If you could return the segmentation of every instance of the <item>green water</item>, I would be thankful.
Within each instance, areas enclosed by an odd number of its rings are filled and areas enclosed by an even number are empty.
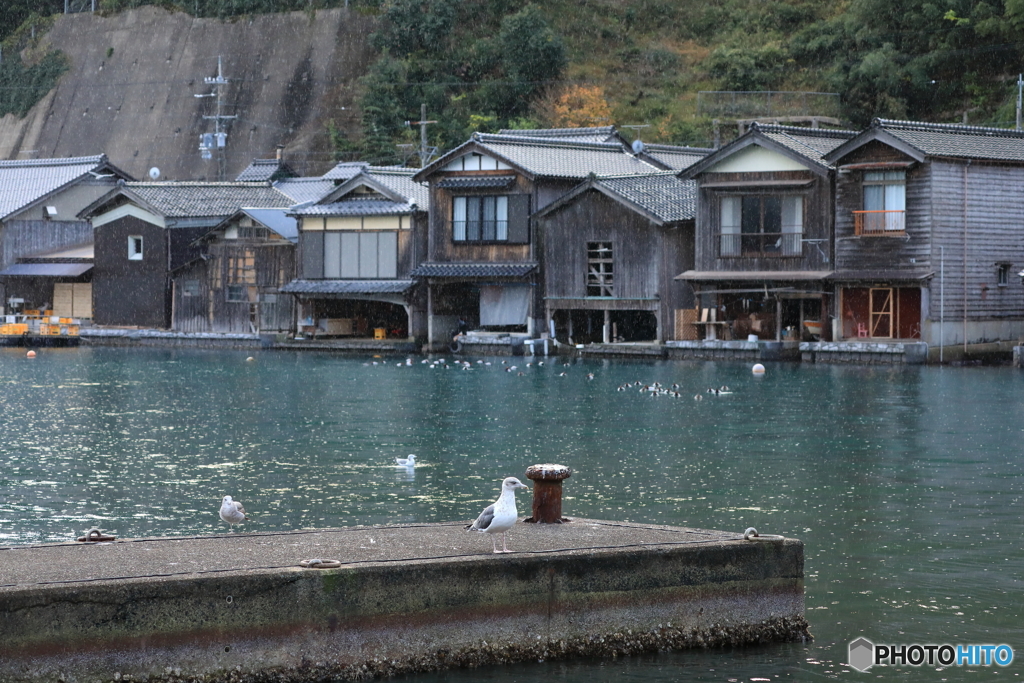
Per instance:
[[[499,480],[538,462],[559,462],[576,470],[565,486],[564,515],[743,531],[747,526],[802,539],[806,545],[806,614],[816,641],[806,644],[565,663],[543,663],[411,677],[413,683],[496,681],[716,681],[854,679],[949,680],[1018,678],[1024,666],[1021,584],[1024,562],[1021,551],[1023,374],[1010,368],[880,368],[770,365],[765,377],[753,377],[747,364],[594,361],[526,367],[524,358],[511,359],[512,373],[496,357],[467,370],[398,365],[404,358],[375,359],[284,353],[215,352],[84,348],[42,351],[31,361],[18,349],[0,349],[0,409],[4,435],[0,458],[0,545],[69,540],[95,525],[125,537],[220,533],[219,500],[230,493],[258,518],[248,529],[281,530],[340,525],[468,520],[496,495]],[[1010,667],[886,668],[858,674],[844,665],[847,643],[862,634],[877,643],[1008,643],[1018,656]],[[682,398],[655,397],[616,387],[634,381],[679,384]],[[393,457],[413,453],[421,464],[411,475],[393,466]],[[726,384],[733,394],[713,397],[705,391]]]

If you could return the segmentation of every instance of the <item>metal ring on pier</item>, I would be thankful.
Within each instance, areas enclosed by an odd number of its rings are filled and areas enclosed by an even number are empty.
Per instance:
[[[750,527],[744,533],[744,540],[755,541],[779,541],[784,540],[784,536],[778,535],[769,535],[767,534],[763,535],[759,534],[756,528]]]
[[[312,559],[300,561],[299,565],[304,568],[322,569],[333,568],[337,568],[341,566],[341,562],[336,560],[324,559]]]
[[[84,536],[77,538],[77,542],[89,543],[110,542],[117,540],[115,536],[105,534],[98,528],[92,528]]]

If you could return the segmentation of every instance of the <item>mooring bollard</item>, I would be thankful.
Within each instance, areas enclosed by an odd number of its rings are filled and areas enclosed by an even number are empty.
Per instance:
[[[533,495],[532,516],[524,522],[549,523],[559,524],[570,520],[561,518],[562,486],[562,481],[571,476],[572,472],[571,468],[561,465],[553,464],[541,464],[528,467],[526,477],[534,482]]]

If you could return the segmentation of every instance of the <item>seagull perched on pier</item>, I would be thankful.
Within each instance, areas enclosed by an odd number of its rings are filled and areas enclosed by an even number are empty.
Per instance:
[[[220,516],[223,521],[229,525],[229,529],[233,524],[238,524],[249,519],[246,515],[243,507],[241,503],[233,500],[230,495],[224,496],[220,510]]]
[[[405,467],[410,469],[415,467],[416,462],[416,458],[415,454],[411,454],[406,458],[400,458],[396,457],[395,460],[396,466]]]
[[[519,488],[529,488],[514,477],[509,477],[503,480],[501,494],[495,503],[485,508],[473,524],[466,527],[467,530],[493,534],[502,534],[503,544],[503,550],[498,550],[496,546],[496,536],[492,537],[493,553],[508,553],[506,532],[513,527],[517,520],[518,515],[515,499],[515,490]]]

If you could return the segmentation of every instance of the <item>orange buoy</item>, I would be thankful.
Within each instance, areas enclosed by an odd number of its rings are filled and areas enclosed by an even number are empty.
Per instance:
[[[26,355],[29,358],[35,358],[37,353],[33,350],[29,350]]]

